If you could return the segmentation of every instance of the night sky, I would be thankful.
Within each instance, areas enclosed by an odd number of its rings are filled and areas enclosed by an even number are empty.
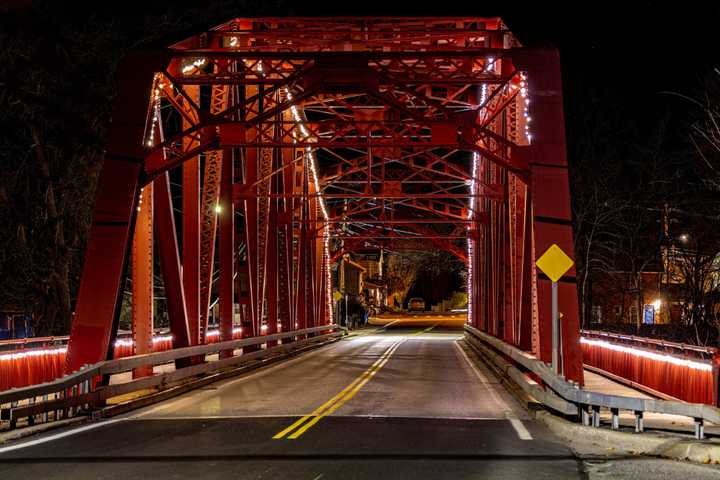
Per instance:
[[[219,23],[246,14],[287,16],[500,16],[523,44],[530,46],[554,46],[559,48],[566,81],[583,86],[596,86],[610,90],[626,101],[641,121],[649,115],[656,115],[676,100],[657,95],[664,90],[692,93],[700,84],[700,78],[713,68],[720,66],[720,40],[717,33],[720,26],[720,2],[709,0],[685,0],[681,2],[624,0],[528,1],[495,0],[440,2],[425,2],[417,0],[364,0],[359,2],[276,0],[221,0],[211,1],[189,0],[167,0],[87,2],[83,1],[72,2],[73,12],[67,12],[73,20],[91,15],[114,18],[120,23],[127,22],[141,24],[170,12],[188,11],[209,5]],[[7,5],[33,3],[29,0],[12,0]]]
[[[285,4],[288,12],[295,15],[311,15],[486,16],[500,16],[523,44],[530,46],[554,46],[560,50],[567,101],[581,102],[586,88],[598,88],[617,98],[629,120],[641,129],[645,123],[649,129],[668,111],[681,113],[688,106],[682,100],[659,92],[671,91],[691,95],[697,92],[703,78],[715,67],[720,67],[720,2],[691,0],[681,2],[628,0],[624,1],[487,1],[425,2],[401,0],[393,1],[366,0],[361,2],[289,2]]]

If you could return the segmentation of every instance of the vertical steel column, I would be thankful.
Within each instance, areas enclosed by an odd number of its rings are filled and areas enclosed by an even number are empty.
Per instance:
[[[153,195],[152,182],[144,187],[141,191],[137,209],[137,219],[135,225],[132,249],[132,322],[133,354],[138,355],[152,353],[153,349],[152,337],[153,333]],[[153,374],[153,366],[144,366],[133,369],[133,379]]]
[[[294,329],[295,317],[293,307],[293,240],[294,240],[292,223],[293,207],[293,196],[285,196],[279,203],[279,231],[280,237],[278,267],[279,287],[279,304],[278,309],[282,331],[286,332]],[[292,193],[295,171],[293,149],[281,149],[283,172],[280,184],[284,194]]]
[[[302,170],[301,184],[299,188],[303,195],[300,201],[300,220],[299,224],[297,257],[298,269],[297,292],[297,305],[296,309],[298,328],[303,329],[309,327],[310,303],[312,297],[310,275],[311,265],[308,245],[309,205],[308,198],[307,159],[305,159],[304,166]]]
[[[200,159],[197,155],[182,164],[182,276],[187,310],[190,341],[190,345],[198,345],[200,338]],[[199,87],[193,85],[184,87],[185,93],[199,105]],[[182,128],[186,129],[190,127],[191,123],[183,117]],[[187,138],[183,141],[187,146],[194,142]]]
[[[278,319],[278,225],[277,217],[278,215],[278,199],[272,196],[278,193],[278,182],[281,177],[277,174],[273,174],[269,180],[269,191],[270,195],[269,202],[269,207],[267,210],[267,226],[266,243],[265,266],[264,270],[267,318],[267,327],[266,334],[271,335],[277,333]],[[271,168],[274,172],[278,165],[278,159],[279,151],[273,148]],[[268,347],[277,345],[276,341],[266,343]]]
[[[214,265],[215,247],[217,232],[217,224],[219,200],[219,188],[223,151],[211,151],[206,154],[205,161],[202,198],[200,249],[200,293],[199,310],[200,318],[200,343],[206,343],[206,333],[208,328],[210,297],[214,272]],[[228,153],[228,159],[232,154]]]
[[[187,311],[190,340],[190,345],[198,345],[200,337],[200,173],[200,158],[196,156],[183,164],[183,186],[182,191],[183,211],[182,272]]]
[[[534,247],[537,255],[541,255],[554,242],[573,259],[574,253],[567,162],[566,156],[564,122],[559,57],[557,51],[550,49],[515,49],[513,53],[514,62],[518,69],[527,71],[530,84],[530,94],[533,99],[531,110],[533,121],[533,142],[530,148],[531,199],[533,207]],[[583,383],[582,351],[580,345],[577,292],[574,267],[558,283],[558,298],[559,312],[563,314],[562,335],[562,348],[564,359],[564,374],[570,380]],[[548,363],[552,356],[551,281],[543,276],[538,278],[538,323],[539,357]]]
[[[220,273],[219,286],[220,341],[227,341],[232,339],[234,307],[234,210],[232,194],[233,184],[233,157],[229,156],[224,156],[221,167],[220,190],[219,204],[220,208],[219,231],[220,231],[219,248]],[[220,352],[221,359],[232,356],[233,352],[229,350]]]
[[[258,301],[261,292],[258,288],[257,268],[258,262],[258,217],[257,198],[253,197],[249,197],[244,200],[245,218],[245,237],[247,253],[247,263],[248,281],[250,293],[250,311],[251,323],[248,328],[243,327],[243,337],[251,337],[259,334],[260,323],[259,314],[257,309]],[[247,193],[254,192],[256,187],[251,186],[257,181],[257,162],[258,148],[245,148],[245,172],[244,185],[250,188]]]
[[[205,154],[204,174],[202,192],[200,234],[200,287],[199,302],[200,342],[205,343],[208,325],[210,298],[212,290],[217,223],[220,182],[220,172],[223,156],[232,159],[232,152],[229,148],[224,150],[211,150]],[[211,114],[218,114],[228,107],[231,96],[230,87],[226,85],[213,85],[211,89],[210,106]]]
[[[157,243],[164,283],[164,288],[170,326],[173,337],[173,348],[179,348],[190,346],[189,329],[187,319],[187,313],[181,271],[170,187],[169,175],[165,173],[156,179],[153,186],[155,222]],[[187,359],[176,361],[176,366],[182,367],[187,365]]]

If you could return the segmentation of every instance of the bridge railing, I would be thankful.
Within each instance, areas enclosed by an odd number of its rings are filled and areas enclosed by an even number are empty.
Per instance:
[[[635,430],[641,433],[644,429],[643,415],[648,412],[683,416],[694,419],[696,438],[704,438],[704,422],[720,424],[720,409],[706,404],[657,399],[610,395],[586,390],[554,373],[549,366],[532,355],[472,327],[466,324],[466,339],[471,346],[490,361],[529,395],[548,407],[562,414],[579,418],[583,424],[600,427],[600,409],[608,409],[611,413],[611,428],[619,429],[619,411],[629,411],[635,415]]]
[[[53,336],[51,337],[33,337],[21,339],[0,340],[0,392],[10,389],[33,385],[50,381],[62,376],[67,348],[68,336]],[[134,355],[134,343],[131,334],[119,334],[115,341],[113,358],[120,358]],[[168,331],[157,330],[152,337],[153,353],[172,349],[173,337]],[[205,343],[216,343],[220,340],[219,330],[212,329],[207,332]],[[241,328],[233,328],[233,339],[241,338],[242,332]]]
[[[88,413],[105,405],[109,399],[150,389],[163,390],[198,376],[216,374],[226,369],[234,368],[251,361],[284,354],[312,343],[321,342],[343,335],[345,329],[337,325],[320,326],[259,337],[232,340],[110,360],[83,367],[81,370],[49,382],[0,392],[0,420],[8,421],[12,429],[25,418],[28,424],[58,420]],[[135,379],[122,383],[106,384],[98,380],[114,375],[129,372],[141,367],[165,365],[176,361],[175,370]],[[268,347],[268,342],[287,341],[291,342]],[[219,354],[208,359],[207,355]],[[242,348],[242,354],[235,351]]]
[[[635,336],[597,331],[583,330],[581,340],[584,361],[586,368],[661,398],[718,406],[718,349]]]

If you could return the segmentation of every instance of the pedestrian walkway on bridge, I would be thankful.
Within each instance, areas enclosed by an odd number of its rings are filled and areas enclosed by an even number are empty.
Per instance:
[[[595,370],[586,369],[584,373],[585,377],[585,389],[604,394],[644,398],[658,398],[642,391],[623,384],[599,373]],[[692,438],[694,427],[693,419],[683,416],[653,413],[644,413],[645,428],[685,434]],[[635,419],[631,412],[620,412],[620,426],[630,429],[634,429]],[[715,435],[720,436],[720,426],[708,424],[705,427],[705,433],[709,436]],[[610,411],[603,411],[600,420],[610,425]],[[716,439],[709,440],[720,442],[720,438]]]

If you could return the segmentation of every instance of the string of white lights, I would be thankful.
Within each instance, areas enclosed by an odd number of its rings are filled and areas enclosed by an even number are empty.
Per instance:
[[[187,75],[188,74],[192,72],[196,69],[203,67],[206,63],[206,59],[204,58],[200,58],[182,67],[182,73]]]
[[[324,220],[323,233],[323,257],[322,261],[325,272],[326,287],[325,292],[328,315],[330,323],[333,322],[332,299],[331,288],[332,276],[330,266],[329,243],[330,233],[328,220],[329,216],[322,193],[321,186],[317,172],[318,169],[313,149],[309,145],[305,149],[305,155],[311,174],[311,179],[317,192],[318,203]],[[304,140],[311,136],[306,127],[297,107],[293,104],[290,108],[294,121],[298,126]],[[292,95],[287,87],[283,90],[288,101],[293,101]]]
[[[530,102],[528,90],[529,88],[529,84],[526,73],[521,73],[520,76],[521,80],[520,85],[520,93],[522,101],[523,107],[523,116],[525,120],[525,135],[528,142],[532,142],[532,135],[530,129],[530,123],[532,122],[532,118],[529,114],[529,106]]]
[[[470,323],[473,317],[472,294],[472,288],[474,276],[474,257],[475,253],[474,248],[474,240],[468,235],[467,243],[468,271],[467,277],[468,315],[467,322]],[[468,217],[469,220],[473,218],[475,209],[477,189],[477,183],[479,159],[479,154],[473,151],[470,185],[470,195]],[[470,234],[472,224],[468,224],[467,229]]]
[[[668,363],[675,365],[703,371],[712,371],[712,365],[708,363],[704,363],[677,357],[671,355],[653,352],[647,350],[635,348],[630,346],[611,343],[603,340],[599,340],[581,337],[580,343],[595,346],[601,348],[633,355],[638,357],[650,359],[656,361]]]
[[[17,360],[29,357],[36,357],[50,355],[56,355],[63,354],[67,352],[67,346],[58,346],[60,347],[27,350],[23,351],[3,354],[0,354],[0,361],[6,361]]]
[[[148,137],[146,143],[147,147],[153,147],[155,144],[155,131],[159,128],[160,114],[160,101],[164,85],[160,80],[160,76],[156,74],[153,81],[153,85],[151,90],[152,106],[152,115],[150,124]]]

